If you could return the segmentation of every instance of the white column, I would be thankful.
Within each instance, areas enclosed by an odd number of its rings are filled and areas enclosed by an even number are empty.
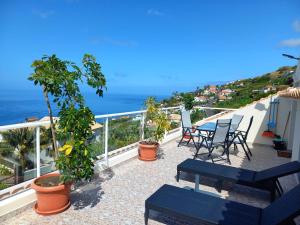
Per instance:
[[[292,160],[295,161],[300,161],[300,140],[299,136],[300,132],[300,106],[299,102],[297,102],[296,109],[296,116],[295,120],[294,135],[293,139],[292,154]]]
[[[166,130],[165,129],[164,140],[165,140],[167,136],[167,134],[168,134]],[[167,117],[168,115],[168,110],[166,108],[165,113]]]
[[[287,148],[288,150],[292,150],[293,143],[294,139],[294,133],[296,122],[295,124],[296,118],[297,102],[294,100],[290,100],[291,102],[291,110],[290,121],[289,125],[290,124],[288,140],[288,144]]]
[[[108,131],[108,124],[109,120],[107,116],[105,123],[105,161],[107,166],[109,165],[108,160],[108,134],[109,136]]]
[[[146,116],[145,113],[140,114],[142,115],[141,122],[141,140],[144,140],[144,133],[145,119]]]
[[[40,127],[38,127],[40,126],[36,127],[36,164],[37,170],[36,168],[37,173],[37,177],[41,176],[40,175]]]

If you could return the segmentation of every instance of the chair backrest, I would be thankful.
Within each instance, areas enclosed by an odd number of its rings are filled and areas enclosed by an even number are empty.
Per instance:
[[[215,131],[213,136],[212,141],[214,143],[221,143],[225,142],[228,137],[228,133],[231,125],[231,119],[219,119],[221,120],[217,120]]]
[[[191,118],[190,115],[190,111],[184,110],[181,111],[182,127],[185,128],[192,128]]]
[[[289,221],[299,215],[300,211],[300,185],[298,185],[283,195],[278,199],[262,210],[260,225],[271,225],[284,224],[288,224]]]
[[[253,121],[253,118],[255,117],[251,116],[248,127],[245,133],[244,138],[246,142],[248,135],[248,134],[252,125]]]
[[[260,182],[268,180],[272,180],[285,176],[296,173],[300,172],[300,162],[296,161],[292,161],[278,166],[272,167],[271,168],[256,172],[254,179],[256,182]]]
[[[230,129],[233,131],[235,131],[239,126],[239,125],[241,122],[244,116],[242,115],[235,114],[232,116],[231,125]]]

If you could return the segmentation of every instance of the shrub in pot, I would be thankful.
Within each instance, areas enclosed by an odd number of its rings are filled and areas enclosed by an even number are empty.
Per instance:
[[[92,134],[91,126],[95,123],[95,118],[92,112],[85,104],[83,96],[80,91],[78,84],[84,81],[90,86],[96,89],[97,96],[103,96],[103,91],[106,83],[104,75],[102,74],[100,65],[92,55],[85,54],[82,60],[83,67],[81,68],[72,62],[61,60],[54,55],[50,56],[46,56],[39,60],[34,61],[32,65],[34,72],[29,78],[36,85],[40,85],[47,105],[50,118],[50,123],[52,144],[55,154],[55,165],[59,172],[42,176],[33,181],[32,188],[36,190],[37,196],[37,203],[35,207],[37,213],[45,215],[49,215],[61,212],[68,208],[70,204],[69,197],[70,187],[72,183],[83,180],[90,180],[93,175],[93,160],[90,152],[88,148],[89,143],[88,140]],[[56,135],[57,130],[64,133],[68,138],[63,146],[58,149]],[[55,125],[49,96],[49,94],[59,110],[58,114],[59,120]]]
[[[194,96],[190,93],[187,93],[183,95],[183,102],[185,110],[189,111],[193,109],[193,107],[195,104],[194,100]]]
[[[195,104],[194,100],[194,96],[190,93],[187,93],[183,95],[183,99],[184,109],[191,112]],[[189,134],[185,134],[184,138],[186,139],[190,139],[191,138]],[[196,128],[194,127],[192,127],[192,132],[196,132]],[[191,113],[191,119],[193,119],[193,114],[195,113]]]
[[[159,106],[160,106],[155,100],[153,97],[149,97],[146,101],[147,110],[146,115],[146,120],[147,122],[151,127],[153,131],[152,137],[148,138],[150,139],[144,140],[139,142],[139,159],[145,161],[152,161],[157,159],[157,151],[159,146],[159,142],[163,139],[166,131],[170,130],[170,123],[166,114],[161,110]]]

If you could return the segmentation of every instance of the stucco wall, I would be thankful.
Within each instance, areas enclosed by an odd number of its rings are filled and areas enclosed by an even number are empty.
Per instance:
[[[248,126],[251,116],[254,116],[253,124],[250,130],[248,138],[248,142],[268,145],[272,145],[272,138],[264,137],[262,135],[263,131],[267,130],[267,125],[269,117],[270,103],[270,98],[266,98],[251,104],[229,113],[219,118],[231,118],[233,114],[237,114],[244,115],[244,117],[239,127],[240,130],[246,130]],[[287,119],[288,113],[291,109],[291,100],[285,98],[277,97],[272,98],[275,99],[279,99],[278,114],[278,121],[276,131],[277,134],[282,136]],[[285,136],[285,138],[289,138],[289,126],[290,122],[289,121]]]

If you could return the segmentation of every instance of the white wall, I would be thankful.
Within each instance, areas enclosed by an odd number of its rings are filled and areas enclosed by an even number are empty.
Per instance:
[[[262,135],[263,131],[267,130],[267,126],[269,114],[270,106],[269,108],[270,98],[267,98],[251,104],[250,104],[235,111],[229,113],[219,118],[231,118],[233,114],[237,114],[244,115],[244,117],[240,125],[239,130],[246,130],[248,126],[251,116],[254,116],[253,124],[250,130],[248,138],[248,142],[268,145],[272,145],[272,138],[264,137]],[[284,98],[278,97],[274,97],[274,99],[279,99],[280,102],[278,108],[278,120],[276,132],[277,134],[282,136],[288,115],[288,113],[291,109],[291,100]],[[285,138],[289,138],[289,126],[290,122],[289,122],[286,133]]]
[[[294,76],[293,75],[294,85],[296,87],[300,87],[300,60],[298,60],[298,63]]]
[[[296,160],[300,161],[300,127],[300,103],[299,101],[295,103],[296,109],[295,115],[296,113],[295,122],[294,133],[292,149],[292,160]]]

